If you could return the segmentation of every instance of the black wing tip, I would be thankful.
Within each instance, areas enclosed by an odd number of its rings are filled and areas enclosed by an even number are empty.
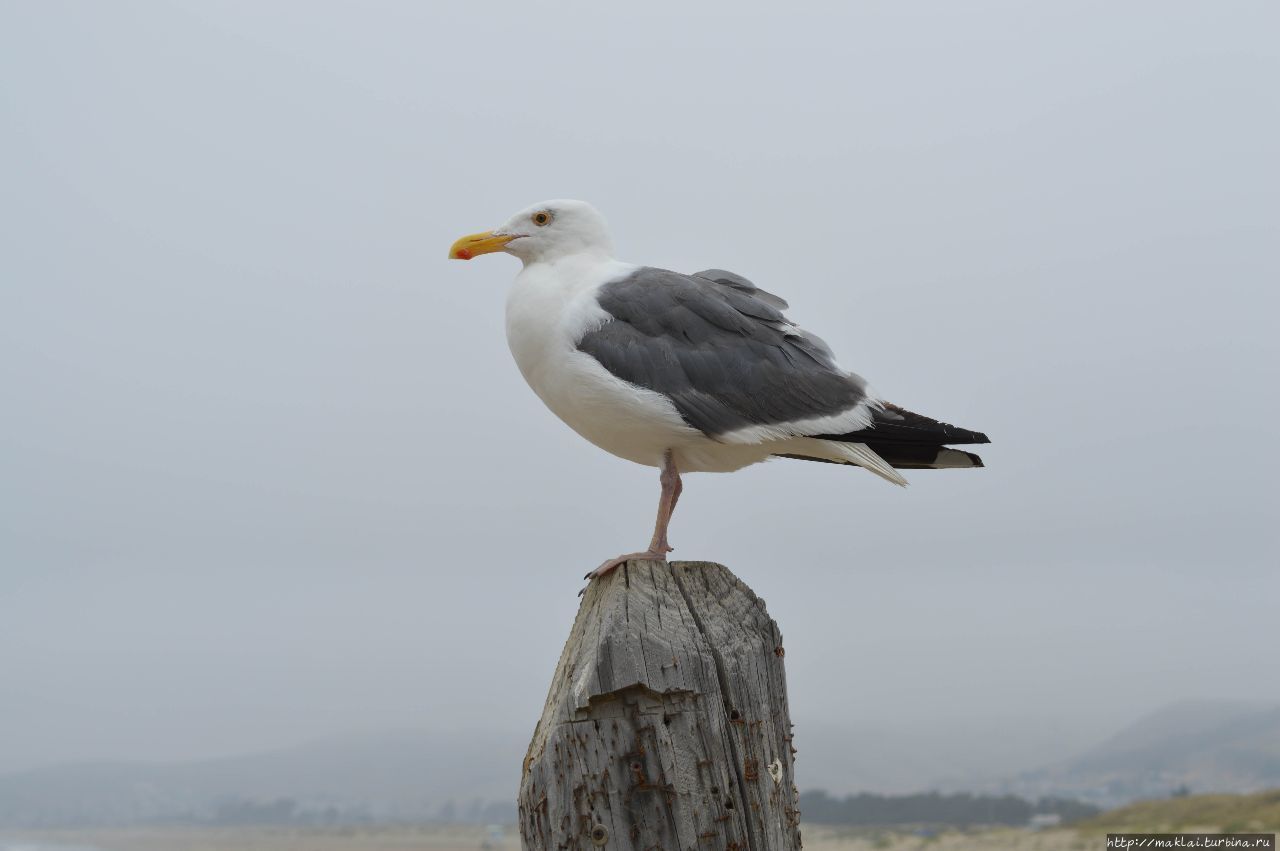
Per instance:
[[[944,430],[937,435],[937,442],[943,445],[958,444],[965,445],[988,444],[992,442],[985,433],[977,432],[948,424],[943,424]]]
[[[890,402],[883,402],[884,415],[873,414],[873,424],[855,435],[865,435],[868,440],[896,440],[937,444],[987,444],[991,442],[985,433],[975,431],[921,415]],[[848,440],[850,435],[842,438]]]

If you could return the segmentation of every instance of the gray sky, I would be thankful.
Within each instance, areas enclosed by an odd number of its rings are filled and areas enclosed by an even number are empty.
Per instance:
[[[786,635],[793,715],[800,721],[1049,716],[1108,726],[1177,698],[1280,698],[1276,653],[1277,297],[1280,202],[1277,6],[1270,3],[699,4],[147,3],[4,2],[0,19],[0,769],[91,757],[173,758],[247,751],[351,729],[432,724],[461,731],[533,727],[587,568],[648,540],[657,473],[602,454],[553,418],[524,385],[505,348],[501,309],[517,260],[446,261],[448,244],[544,197],[584,197],[609,216],[621,257],[676,269],[730,268],[791,300],[792,313],[892,401],[992,435],[985,472],[916,473],[905,492],[860,472],[789,461],[690,479],[671,531],[677,557],[724,561],[764,596]]]

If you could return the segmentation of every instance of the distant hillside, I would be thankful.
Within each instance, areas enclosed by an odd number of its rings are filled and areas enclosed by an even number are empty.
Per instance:
[[[918,826],[967,828],[998,825],[1025,826],[1037,815],[1056,815],[1062,824],[1069,824],[1100,815],[1097,807],[1065,799],[1048,798],[1033,802],[1010,794],[1001,796],[965,793],[943,794],[934,792],[905,795],[882,795],[867,793],[835,798],[820,790],[800,794],[800,809],[805,821],[812,824],[889,827]]]
[[[428,730],[407,730],[376,735],[346,736],[245,757],[166,764],[126,762],[69,765],[0,776],[0,826],[123,824],[176,818],[238,823],[278,820],[336,819],[505,821],[510,817],[528,732],[460,733],[448,735]],[[1062,720],[994,718],[922,725],[905,723],[799,723],[799,781],[805,789],[824,788],[837,795],[855,792],[904,793],[944,787],[954,792],[973,788],[978,778],[1002,775],[1072,754],[1088,737]]]
[[[1074,758],[1115,727],[1101,728],[1098,722],[1044,717],[1018,718],[991,717],[944,720],[928,723],[847,721],[842,723],[798,721],[796,728],[797,780],[801,789],[823,789],[836,796],[866,792],[885,794],[906,794],[935,789],[949,792],[976,791],[986,784],[1033,768]]]
[[[1079,757],[1042,770],[1020,774],[1001,786],[1003,790],[1026,796],[1063,795],[1110,807],[1148,798],[1166,798],[1179,789],[1210,792],[1249,793],[1280,786],[1280,706],[1269,704],[1220,702],[1190,702],[1171,706],[1145,717]]]
[[[0,776],[0,827],[104,825],[183,819],[226,823],[360,821],[505,821],[512,819],[518,772],[528,739],[527,732],[468,733],[412,730],[377,735],[349,736],[250,756],[173,764],[111,763],[70,765]],[[1280,786],[1280,705],[1203,703],[1178,705],[1146,717],[1096,747],[1080,748],[1081,730],[1035,721],[935,724],[798,724],[798,779],[803,790],[826,789],[836,797],[859,792],[900,795],[931,790],[1017,796],[1024,799],[1071,798],[1109,808],[1143,798],[1163,798],[1183,786],[1194,792],[1252,792]],[[1052,767],[1034,772],[1024,768],[1047,762]]]
[[[1280,832],[1280,788],[1248,795],[1197,795],[1139,802],[1100,815],[1077,825],[1081,830],[1099,832],[1144,832],[1163,833],[1188,831],[1199,829],[1227,832]]]
[[[299,813],[346,820],[508,820],[512,815],[518,779],[515,775],[527,745],[527,736],[492,734],[477,748],[476,736],[448,736],[421,730],[378,735],[346,737],[250,756],[176,764],[112,763],[70,765],[0,776],[0,827],[35,827],[65,825],[107,825],[171,819],[250,821],[290,807],[288,803],[254,809],[254,805],[287,799]]]

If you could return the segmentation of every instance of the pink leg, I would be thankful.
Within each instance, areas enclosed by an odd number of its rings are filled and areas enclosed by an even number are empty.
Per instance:
[[[664,464],[660,477],[660,481],[662,489],[654,533],[649,546],[649,551],[666,553],[674,550],[669,545],[667,540],[668,526],[682,490],[682,481],[669,449],[664,455]]]
[[[667,541],[668,526],[682,490],[682,482],[671,451],[667,450],[664,456],[664,463],[660,477],[662,488],[653,535],[647,551],[625,554],[606,561],[593,571],[587,574],[585,578],[592,579],[605,575],[627,561],[632,559],[665,561],[667,553],[673,549]]]

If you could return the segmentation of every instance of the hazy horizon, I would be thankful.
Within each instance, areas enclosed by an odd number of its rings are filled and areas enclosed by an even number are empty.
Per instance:
[[[1275,516],[1280,214],[1280,55],[1275,4],[1108,3],[778,7],[545,4],[53,3],[0,5],[0,125],[5,153],[0,226],[0,729],[0,770],[101,758],[166,760],[246,753],[365,729],[532,730],[588,569],[647,540],[658,490],[656,473],[601,453],[555,419],[522,383],[503,339],[503,298],[519,264],[504,256],[449,263],[448,244],[544,197],[584,197],[608,216],[622,258],[682,270],[728,268],[791,301],[791,315],[892,402],[991,435],[984,471],[913,472],[904,491],[859,471],[779,460],[731,475],[690,475],[671,532],[675,558],[722,561],[762,596],[784,633],[792,715],[799,724],[889,721],[927,726],[958,719],[1062,719],[1100,736],[1172,701],[1219,698],[1280,702],[1274,631],[1279,555]]]

